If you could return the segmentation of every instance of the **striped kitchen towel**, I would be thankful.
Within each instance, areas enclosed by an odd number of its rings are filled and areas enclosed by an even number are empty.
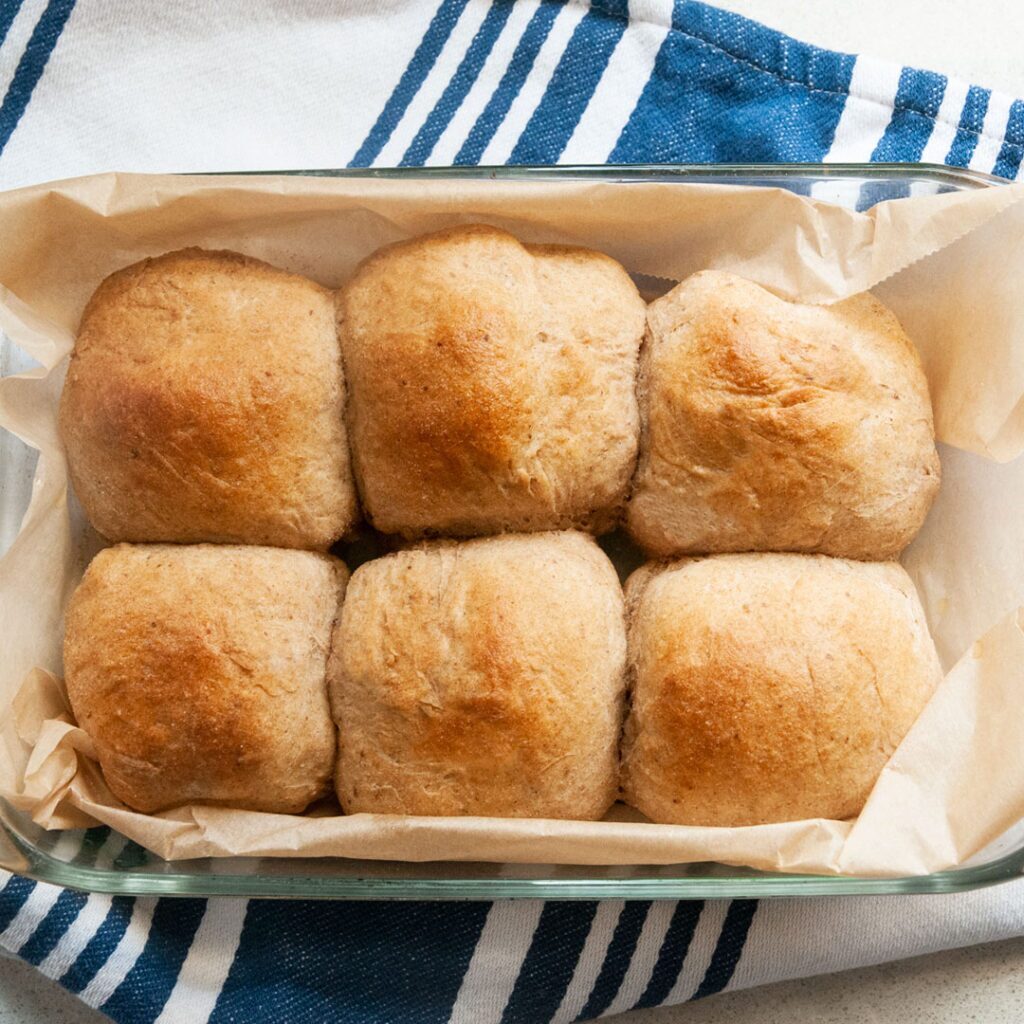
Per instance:
[[[700,901],[504,902],[334,902],[161,899],[82,894],[6,875],[0,895],[0,947],[19,956],[118,1022],[174,1024],[255,1024],[266,1020],[286,1024],[558,1024],[713,995],[717,992],[834,971],[1024,934],[1024,881],[963,895]],[[103,827],[86,832],[84,842],[96,864],[130,863],[141,852]]]
[[[307,0],[135,2],[104,0],[0,0],[0,188],[106,170],[185,171],[444,164],[760,161],[937,161],[1015,178],[1024,152],[1024,104],[929,72],[821,50],[693,0],[518,0]],[[218,1022],[565,1022],[1024,933],[1024,882],[962,896],[701,902],[325,903],[87,896],[0,873],[0,944],[119,1022]],[[104,828],[65,835],[59,843],[107,868],[130,865],[140,852]]]
[[[0,0],[0,188],[101,171],[247,170],[355,166],[625,162],[932,161],[1016,178],[1024,149],[1024,102],[937,74],[811,47],[736,15],[690,0],[518,0],[262,0],[239,0],[118,3],[111,0]]]

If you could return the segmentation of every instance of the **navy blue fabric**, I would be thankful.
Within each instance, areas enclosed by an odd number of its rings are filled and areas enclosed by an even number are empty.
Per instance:
[[[75,0],[50,0],[35,27],[24,52],[16,68],[15,73],[0,108],[0,155],[28,105],[34,90],[59,39],[75,5]]]
[[[156,906],[146,943],[141,954],[127,975],[110,998],[101,1008],[116,1021],[151,1021],[157,1017],[173,987],[206,907],[206,901],[193,899],[160,901]]]
[[[618,991],[636,948],[637,941],[651,906],[650,900],[627,903],[618,920],[606,958],[588,999],[578,1019],[584,1021],[597,1017],[608,1008]]]
[[[33,965],[38,965],[49,954],[78,916],[86,902],[86,895],[68,890],[62,892],[27,942],[19,949],[19,956]],[[84,868],[93,865],[100,850],[111,837],[111,830],[105,827],[97,827],[85,831],[75,861]]]
[[[251,902],[236,960],[210,1020],[214,1024],[244,1024],[253,1020],[365,1022],[414,1020],[420,1024],[446,1021],[489,909],[489,903],[317,903],[297,902]]]
[[[111,907],[102,924],[73,963],[59,980],[62,985],[73,993],[79,993],[87,986],[101,967],[105,964],[127,930],[136,902],[134,897],[115,896],[111,901]]]
[[[16,916],[35,887],[34,882],[15,876],[8,883],[0,893],[0,928],[6,929]]]
[[[22,0],[3,0],[0,3],[0,45],[6,37],[11,25],[22,5]]]
[[[699,3],[676,2],[672,29],[659,53],[652,76],[610,156],[608,162],[820,162],[830,146],[845,103],[855,58],[803,44],[740,17]]]
[[[545,906],[529,949],[502,1017],[502,1024],[529,1024],[550,1019],[560,1006],[589,933],[598,905],[594,903],[550,902]]]
[[[731,903],[708,968],[702,981],[695,992],[694,998],[699,999],[722,991],[732,977],[741,955],[752,923],[758,907],[757,900],[738,899]]]
[[[661,1005],[669,995],[678,977],[705,905],[703,901],[680,901],[676,907],[655,965],[645,990],[636,1004],[637,1009]]]
[[[19,956],[30,964],[38,965],[52,950],[66,931],[78,916],[87,899],[83,894],[66,889],[60,895],[28,941],[19,949]]]
[[[111,838],[112,833],[109,828],[102,826],[89,829],[84,832],[76,858],[76,863],[86,866],[93,866],[100,851]]]
[[[118,870],[129,870],[145,863],[149,856],[146,850],[134,842],[127,842],[124,847],[114,860],[114,867]]]

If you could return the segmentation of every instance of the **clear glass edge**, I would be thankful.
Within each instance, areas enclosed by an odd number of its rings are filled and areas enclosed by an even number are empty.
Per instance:
[[[651,876],[596,878],[452,878],[445,875],[451,864],[417,865],[421,869],[437,868],[436,877],[382,878],[354,875],[341,877],[276,874],[258,875],[166,870],[156,874],[127,870],[110,870],[73,866],[50,856],[22,839],[12,827],[2,806],[4,832],[1,855],[4,868],[22,876],[81,891],[120,895],[201,897],[218,896],[311,899],[571,899],[690,899],[757,898],[835,895],[929,894],[965,892],[1009,881],[1024,874],[1024,848],[987,864],[921,875],[890,878],[762,873],[720,877],[657,877],[658,868],[651,868]],[[631,869],[642,873],[643,865]]]
[[[155,874],[126,870],[86,868],[66,863],[35,847],[20,834],[11,806],[0,800],[0,867],[25,877],[85,892],[143,896],[286,898],[305,899],[609,899],[681,899],[758,898],[806,896],[953,893],[981,888],[1018,878],[1024,873],[1024,847],[985,864],[916,876],[888,878],[760,873],[730,877],[684,877],[479,879],[444,877],[445,864],[439,864],[437,877],[395,878],[232,875],[170,870]],[[752,184],[805,177],[819,179],[917,180],[966,190],[1010,183],[1006,179],[976,171],[933,164],[825,164],[573,165],[562,167],[325,168],[299,170],[212,172],[217,176],[303,176],[349,178],[571,179],[652,180],[660,178],[711,183]]]
[[[914,179],[940,184],[948,183],[960,188],[976,188],[1012,183],[1007,179],[970,169],[923,163],[838,163],[826,164],[804,163],[778,164],[737,163],[733,164],[705,164],[561,165],[553,166],[515,165],[435,167],[330,168],[205,172],[197,172],[197,176],[297,176],[386,179],[434,178],[482,179],[605,178],[614,180],[633,179],[642,180],[666,176],[673,179],[741,183],[744,178],[752,181],[790,179],[805,176],[818,179],[857,178],[868,180],[891,180]]]

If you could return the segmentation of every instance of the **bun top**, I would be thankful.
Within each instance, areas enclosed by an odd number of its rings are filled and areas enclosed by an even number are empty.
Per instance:
[[[344,533],[357,512],[342,416],[344,385],[335,332],[332,294],[309,280],[235,253],[185,249],[132,265],[108,277],[95,292],[84,313],[61,400],[60,425],[75,490],[95,527],[110,540],[248,543],[324,549]]]
[[[335,747],[325,680],[330,634],[348,574],[342,562],[321,554],[250,546],[121,544],[101,551],[92,561],[68,606],[64,651],[66,684],[76,718],[93,739],[109,789],[130,807],[146,812],[194,802],[296,814],[328,790]]]
[[[329,673],[333,710],[341,731],[337,789],[345,811],[435,815],[474,814],[522,817],[599,818],[614,800],[617,784],[617,750],[624,688],[625,638],[621,589],[613,567],[591,537],[571,532],[431,542],[362,565],[353,575],[336,634]]]
[[[868,293],[830,306],[816,307],[783,301],[754,283],[724,272],[706,271],[692,276],[649,307],[649,340],[644,352],[639,386],[644,427],[641,457],[628,514],[628,529],[649,554],[660,556],[751,550],[808,551],[861,559],[888,559],[899,553],[919,530],[940,483],[928,389],[917,352],[890,310]]]
[[[882,768],[929,699],[942,673],[913,583],[899,564],[857,562],[811,555],[765,553],[725,555],[643,567],[627,581],[630,671],[633,679],[632,708],[623,743],[623,783],[626,799],[656,822],[732,826],[820,817],[842,819],[858,814]]]
[[[340,335],[351,392],[348,414],[357,478],[368,517],[378,529],[411,537],[442,534],[462,536],[516,530],[530,531],[577,526],[608,528],[624,498],[635,460],[639,432],[633,381],[644,324],[644,303],[622,267],[605,255],[581,249],[522,244],[506,232],[482,225],[452,229],[384,248],[365,261],[339,298]]]

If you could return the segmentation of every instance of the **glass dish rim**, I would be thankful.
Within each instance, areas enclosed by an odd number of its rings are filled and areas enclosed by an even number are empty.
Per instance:
[[[799,896],[909,894],[964,892],[1010,880],[1024,874],[1024,846],[990,862],[925,875],[893,878],[763,873],[716,877],[664,877],[665,867],[632,866],[635,877],[553,877],[572,869],[586,875],[587,866],[551,868],[550,877],[443,877],[451,862],[436,862],[437,877],[378,878],[353,874],[332,877],[282,873],[267,875],[186,870],[172,862],[160,873],[78,866],[55,858],[23,836],[17,820],[20,816],[6,801],[0,801],[0,867],[25,877],[86,892],[141,896],[294,898],[317,899],[495,899],[518,898],[571,899],[703,899]],[[201,172],[202,176],[300,176],[373,179],[446,178],[487,180],[606,179],[625,181],[666,179],[714,184],[757,184],[796,179],[886,181],[913,180],[971,190],[1010,182],[982,172],[936,164],[910,163],[773,164],[739,163],[733,164],[672,164],[383,168],[332,168],[291,170]],[[416,865],[421,871],[434,865]]]
[[[1011,180],[984,172],[940,164],[907,162],[873,163],[846,162],[842,163],[780,163],[658,164],[475,165],[469,166],[293,169],[195,172],[195,176],[277,176],[390,179],[421,178],[496,179],[582,177],[646,179],[659,175],[692,180],[706,179],[717,182],[721,179],[788,179],[806,175],[821,179],[897,180],[907,178],[971,188],[1010,184]]]

